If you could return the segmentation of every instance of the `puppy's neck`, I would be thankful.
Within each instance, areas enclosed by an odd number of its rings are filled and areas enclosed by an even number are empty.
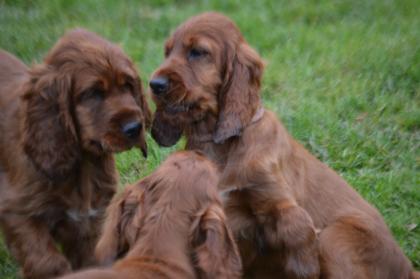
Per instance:
[[[199,121],[193,123],[185,128],[185,132],[188,142],[195,143],[213,143],[213,137],[217,126],[218,116],[213,114],[208,114],[205,118]],[[260,121],[263,117],[265,111],[262,106],[257,109],[252,118],[250,122],[243,128],[244,130],[256,123]]]
[[[216,129],[217,120],[217,116],[212,114],[208,114],[205,118],[200,121],[194,122],[185,129],[185,133],[188,140],[188,142],[195,144],[213,143],[213,135]]]
[[[214,143],[213,138],[217,126],[218,116],[210,113],[207,117],[202,120],[191,124],[185,129],[185,133],[187,140],[186,149],[191,150],[197,149],[202,151],[222,168],[225,164],[230,149],[236,145],[237,145],[239,137],[233,137],[220,144]],[[250,123],[244,127],[243,133],[252,126],[257,123],[263,118],[265,111],[263,107],[260,107],[255,113]]]
[[[207,116],[202,120],[198,122],[193,123],[185,128],[185,133],[187,141],[186,148],[188,150],[200,150],[206,154],[211,160],[221,167],[225,164],[227,156],[228,151],[231,145],[231,141],[229,140],[222,144],[215,144],[213,140],[213,136],[216,129],[217,119],[218,121],[217,115],[212,114]]]

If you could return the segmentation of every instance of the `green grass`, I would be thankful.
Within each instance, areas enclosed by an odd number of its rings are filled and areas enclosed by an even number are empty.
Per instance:
[[[420,7],[417,0],[390,0],[284,1],[272,0],[250,1],[177,1],[173,0],[145,1],[69,1],[0,1],[0,47],[13,53],[28,63],[39,61],[64,31],[77,26],[88,28],[121,45],[138,66],[145,84],[153,71],[163,59],[163,41],[175,27],[190,16],[203,11],[214,10],[222,11],[235,20],[251,45],[256,48],[267,63],[263,86],[263,99],[265,106],[277,113],[292,134],[319,158],[330,165],[351,183],[366,199],[380,210],[402,248],[416,267],[420,268],[420,60]],[[182,147],[182,143],[171,149],[159,148],[148,136],[149,157],[146,162],[136,150],[118,155],[117,165],[121,175],[121,184],[130,183],[151,172],[171,152]],[[15,278],[16,266],[5,250],[4,245],[0,245],[0,278]],[[418,225],[413,230],[411,224]]]

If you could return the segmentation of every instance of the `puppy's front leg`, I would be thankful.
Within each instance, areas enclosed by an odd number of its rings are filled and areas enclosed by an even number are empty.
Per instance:
[[[89,222],[85,220],[78,222],[62,224],[57,233],[64,254],[71,263],[72,269],[75,270],[94,265],[95,263],[94,250],[99,234],[99,220],[94,220],[93,218]]]
[[[262,224],[266,241],[269,246],[275,249],[283,249],[285,254],[285,264],[284,269],[287,275],[286,278],[319,278],[320,270],[318,253],[318,243],[314,225],[312,220],[308,213],[294,202],[282,201],[272,206],[269,213],[265,216]]]
[[[22,267],[22,277],[26,279],[44,279],[53,277],[70,272],[71,268],[69,263],[63,255],[58,251],[47,227],[43,221],[33,217],[29,217],[11,214],[7,214],[7,216],[1,216],[0,221],[6,242],[10,251]]]

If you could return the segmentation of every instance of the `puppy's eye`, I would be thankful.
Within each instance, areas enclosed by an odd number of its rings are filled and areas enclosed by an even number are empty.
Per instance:
[[[102,89],[96,88],[92,88],[83,92],[80,97],[80,101],[83,102],[92,100],[99,101],[103,100],[104,98],[104,92]]]
[[[130,82],[126,82],[123,86],[125,90],[132,92],[134,92],[134,87],[132,83]]]
[[[205,56],[209,53],[205,50],[196,48],[193,48],[189,50],[188,55],[188,59],[192,60],[200,58]]]
[[[167,48],[165,48],[164,52],[164,56],[167,57],[168,57],[171,51],[171,49]]]

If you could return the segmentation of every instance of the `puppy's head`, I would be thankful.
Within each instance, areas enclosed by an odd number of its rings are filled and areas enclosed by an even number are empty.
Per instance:
[[[213,142],[221,143],[233,136],[239,135],[244,127],[249,124],[260,103],[259,93],[261,76],[263,71],[263,63],[258,54],[248,45],[237,27],[229,18],[217,13],[204,13],[190,19],[177,28],[167,41],[165,45],[165,61],[156,71],[150,81],[150,85],[157,108],[152,126],[152,136],[160,145],[167,146],[175,144],[181,135],[185,127],[195,122],[202,121],[210,114],[216,116],[218,120],[214,132]]]
[[[30,72],[31,78],[27,84],[23,98],[26,109],[24,119],[24,149],[38,168],[50,177],[63,177],[77,165],[81,152],[87,152],[99,156],[105,153],[122,151],[138,145],[146,155],[145,128],[150,122],[150,112],[142,89],[141,82],[133,64],[121,49],[95,34],[81,29],[77,29],[69,32],[61,38],[49,53],[42,64],[35,66]]]
[[[96,256],[100,263],[104,264],[109,263],[128,252],[128,256],[159,256],[159,251],[166,256],[173,251],[184,256],[193,270],[202,278],[236,278],[240,276],[241,270],[241,263],[238,251],[230,231],[226,225],[226,220],[217,191],[218,174],[214,165],[202,155],[196,152],[187,151],[173,154],[152,174],[141,181],[136,186],[131,186],[118,198],[110,206],[102,235],[96,249]]]

